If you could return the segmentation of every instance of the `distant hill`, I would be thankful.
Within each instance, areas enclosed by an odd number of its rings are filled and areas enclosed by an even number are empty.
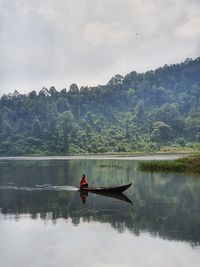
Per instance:
[[[171,145],[182,146],[197,145],[200,141],[200,57],[194,60],[186,59],[182,64],[169,65],[144,73],[138,73],[134,71],[124,76],[117,74],[105,85],[100,85],[96,87],[79,87],[75,84],[70,85],[69,92],[65,89],[58,91],[53,86],[49,89],[44,88],[37,94],[34,90],[27,95],[15,91],[13,94],[3,95],[0,100],[0,155],[48,154],[84,153],[120,152],[143,151],[154,151],[163,146]]]

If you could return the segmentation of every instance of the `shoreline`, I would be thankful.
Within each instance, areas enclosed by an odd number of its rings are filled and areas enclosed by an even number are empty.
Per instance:
[[[200,150],[198,149],[182,149],[184,148],[178,149],[168,149],[164,148],[157,151],[142,151],[122,152],[113,152],[113,151],[102,153],[54,153],[34,153],[30,154],[14,155],[7,154],[3,155],[0,155],[0,158],[5,157],[38,157],[49,156],[56,157],[75,156],[96,156],[100,155],[111,156],[144,156],[157,155],[184,154],[195,154],[200,153]]]
[[[176,153],[172,153],[174,154],[147,154],[127,155],[121,155],[117,154],[113,155],[103,154],[93,154],[81,155],[55,156],[46,156],[38,155],[40,156],[35,155],[23,156],[16,156],[0,157],[0,161],[24,161],[22,160],[29,161],[33,160],[31,161],[56,160],[122,160],[143,161],[153,161],[158,160],[162,161],[166,160],[170,160],[170,161],[184,157],[187,154]]]

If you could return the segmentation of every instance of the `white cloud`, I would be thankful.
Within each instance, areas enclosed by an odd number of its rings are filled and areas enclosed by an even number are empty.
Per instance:
[[[185,38],[195,38],[200,36],[200,17],[193,17],[195,18],[191,18],[186,22],[184,23],[179,27],[175,31],[178,36]]]
[[[83,34],[85,39],[95,45],[109,45],[107,44],[114,45],[121,45],[128,44],[131,37],[131,31],[124,26],[119,23],[103,23],[99,21],[97,21],[91,23],[87,25],[86,26]]]

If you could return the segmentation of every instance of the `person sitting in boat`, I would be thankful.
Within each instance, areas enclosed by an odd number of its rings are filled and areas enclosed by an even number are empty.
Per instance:
[[[81,189],[85,188],[83,187],[88,187],[88,184],[87,179],[85,174],[83,174],[81,179],[80,180],[80,184],[79,182],[80,188]]]

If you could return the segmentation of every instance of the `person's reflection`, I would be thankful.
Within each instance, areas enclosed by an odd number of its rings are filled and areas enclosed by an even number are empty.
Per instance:
[[[88,192],[80,192],[80,197],[82,201],[83,205],[84,204],[86,203],[86,199],[88,195]]]

